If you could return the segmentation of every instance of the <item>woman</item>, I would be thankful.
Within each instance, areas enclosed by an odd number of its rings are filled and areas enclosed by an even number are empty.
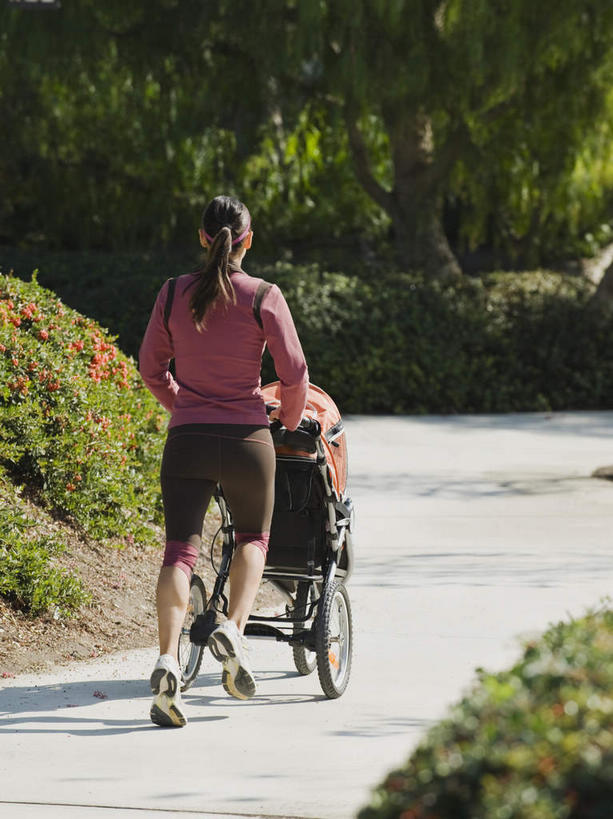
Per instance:
[[[262,297],[261,280],[250,277],[241,268],[242,259],[252,243],[251,219],[246,206],[233,197],[217,196],[204,210],[199,236],[207,255],[201,270],[178,277],[168,315],[169,281],[159,291],[139,354],[140,372],[149,390],[172,414],[160,469],[166,530],[166,546],[156,594],[161,654],[151,676],[153,723],[180,727],[186,723],[180,692],[181,676],[176,652],[189,598],[190,577],[199,551],[204,516],[217,483],[221,483],[233,516],[237,543],[231,566],[228,620],[214,630],[208,644],[214,656],[223,663],[222,682],[227,693],[244,700],[256,693],[243,632],[261,581],[266,556],[274,498],[275,455],[260,386],[261,356],[267,343],[281,384],[281,406],[270,416],[295,430],[304,412],[308,383],[307,366],[287,303],[278,287],[271,285]],[[258,320],[253,307],[257,293],[260,301]],[[169,372],[170,359],[175,358],[175,378]]]

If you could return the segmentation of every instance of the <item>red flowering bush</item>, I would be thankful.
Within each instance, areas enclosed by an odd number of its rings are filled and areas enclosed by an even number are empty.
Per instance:
[[[58,516],[69,519],[90,536],[119,544],[126,538],[150,543],[154,538],[151,522],[161,521],[158,472],[166,415],[143,385],[133,360],[120,352],[107,332],[92,320],[65,306],[53,293],[39,286],[34,275],[31,283],[0,274],[0,467],[14,482],[26,486],[31,496]]]

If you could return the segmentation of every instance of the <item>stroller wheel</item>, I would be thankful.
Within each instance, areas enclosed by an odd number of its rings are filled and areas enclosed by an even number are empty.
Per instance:
[[[333,699],[342,695],[347,687],[351,668],[352,652],[352,621],[350,601],[345,587],[340,580],[334,580],[324,588],[318,607],[315,627],[316,655],[319,680],[326,697]]]
[[[316,653],[308,649],[305,645],[296,644],[292,646],[294,663],[297,670],[301,675],[307,675],[313,672],[317,663],[317,658]],[[305,581],[300,581],[297,588],[294,611],[297,616],[302,616],[306,617],[310,604],[314,598],[315,590],[312,583]],[[293,628],[295,634],[309,628],[309,621],[305,619],[303,622],[295,622]]]
[[[205,645],[194,645],[190,639],[190,628],[197,616],[203,613],[206,607],[206,592],[202,579],[194,573],[191,579],[189,601],[185,619],[179,639],[178,648],[179,665],[182,673],[182,680],[181,691],[186,691],[195,680],[201,666]]]

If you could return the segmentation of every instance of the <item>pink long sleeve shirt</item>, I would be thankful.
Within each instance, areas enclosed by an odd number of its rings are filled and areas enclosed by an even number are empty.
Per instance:
[[[212,305],[206,316],[206,328],[198,332],[193,323],[189,303],[197,278],[194,274],[181,275],[177,280],[167,331],[164,322],[164,312],[168,290],[168,281],[163,285],[157,297],[139,352],[139,369],[145,384],[162,405],[171,412],[169,427],[192,423],[268,424],[261,388],[260,372],[263,349],[268,345],[281,386],[281,422],[290,429],[296,429],[305,409],[308,386],[308,369],[289,308],[279,288],[272,284],[261,304],[262,329],[253,315],[254,298],[261,279],[251,277],[243,271],[235,270],[230,273],[236,296],[236,304]],[[175,359],[175,378],[169,371],[171,358]]]

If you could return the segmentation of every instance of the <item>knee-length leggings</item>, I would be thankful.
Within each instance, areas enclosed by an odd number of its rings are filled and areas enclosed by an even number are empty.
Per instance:
[[[219,424],[186,424],[170,428],[166,442],[161,465],[161,482],[165,517],[166,545],[163,566],[178,566],[190,577],[199,552],[204,517],[217,483],[221,484],[233,518],[237,546],[251,541],[266,554],[268,545],[274,498],[275,452],[268,426],[257,425]]]

